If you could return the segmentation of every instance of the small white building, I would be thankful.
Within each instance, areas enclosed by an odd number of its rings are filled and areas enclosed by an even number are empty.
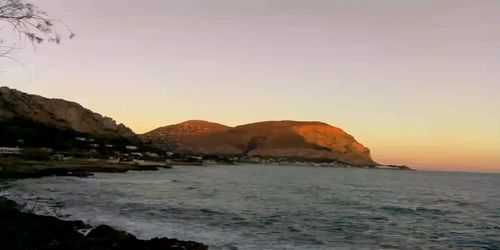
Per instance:
[[[189,159],[201,160],[204,158],[201,156],[189,155],[185,157]]]
[[[22,149],[17,147],[13,148],[14,147],[0,147],[0,155],[18,155],[20,154]]]
[[[128,145],[130,146],[126,146],[126,149],[129,150],[136,150],[139,148],[136,146],[132,146]]]
[[[145,155],[149,157],[155,158],[159,158],[159,155],[156,153],[149,152],[145,152]]]

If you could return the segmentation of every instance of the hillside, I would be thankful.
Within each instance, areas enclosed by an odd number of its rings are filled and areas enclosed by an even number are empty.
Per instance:
[[[189,122],[167,126],[168,129],[156,130],[147,133],[142,137],[161,144],[166,145],[177,152],[210,155],[245,156],[251,156],[297,159],[321,161],[328,161],[335,160],[354,165],[377,165],[371,158],[369,149],[356,141],[354,137],[348,134],[341,129],[320,122],[284,121],[266,121],[238,126],[233,128],[217,124],[217,129],[207,129],[202,126],[198,129],[184,130],[193,127]],[[201,122],[201,124],[215,124],[207,122]],[[175,130],[178,133],[170,133]],[[187,131],[182,133],[177,131]]]
[[[24,140],[26,144],[36,146],[56,146],[60,144],[64,144],[64,140],[78,135],[82,135],[113,140],[135,140],[136,136],[129,128],[122,124],[117,124],[112,118],[106,117],[87,109],[76,103],[59,99],[51,99],[35,95],[28,94],[6,87],[0,87],[0,132],[2,135],[0,142],[3,146],[15,144],[20,139]]]
[[[141,135],[141,138],[146,141],[153,143],[153,144],[163,148],[170,149],[176,148],[181,145],[184,145],[190,141],[199,137],[211,134],[228,130],[230,127],[221,124],[200,120],[190,120],[180,123],[166,126],[155,129],[145,134]]]

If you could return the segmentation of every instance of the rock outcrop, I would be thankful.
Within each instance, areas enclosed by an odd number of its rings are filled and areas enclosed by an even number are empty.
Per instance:
[[[168,145],[175,151],[182,153],[188,153],[208,155],[248,156],[322,161],[338,161],[357,166],[373,166],[378,164],[371,159],[369,149],[357,142],[355,138],[339,128],[319,122],[285,121],[266,121],[238,126],[233,128],[221,125],[216,129],[208,130],[204,133],[178,133],[174,136],[167,131],[177,131],[185,126],[184,123],[168,126],[169,130],[163,130],[163,133],[149,132],[142,137],[158,142],[168,141]],[[215,123],[203,122],[203,124],[213,124]]]
[[[28,94],[6,87],[0,87],[0,121],[10,121],[14,119],[22,119],[44,124],[48,126],[64,130],[69,129],[77,132],[99,136],[114,137],[132,137],[136,135],[123,124],[118,124],[111,118],[103,116],[83,107],[78,103],[66,101],[61,99],[51,99],[35,95]]]
[[[158,250],[162,249],[193,250],[207,250],[208,246],[201,243],[190,241],[184,241],[171,238],[156,238],[148,240],[137,239],[135,236],[127,232],[118,230],[106,225],[101,225],[92,229],[87,225],[80,221],[66,221],[50,216],[43,216],[25,212],[13,201],[0,196],[0,241],[2,249],[20,250],[31,249],[75,250],[132,250],[141,249]],[[91,229],[87,235],[83,235],[78,231],[83,230],[87,230]]]

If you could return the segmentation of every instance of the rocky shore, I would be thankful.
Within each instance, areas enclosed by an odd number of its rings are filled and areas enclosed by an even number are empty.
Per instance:
[[[160,249],[185,250],[206,250],[209,246],[196,242],[165,238],[155,238],[148,240],[137,239],[134,235],[123,231],[117,230],[109,226],[103,225],[93,228],[80,221],[65,221],[54,217],[38,215],[23,211],[17,203],[6,198],[0,197],[0,245],[1,249],[23,250],[32,249],[71,250],[106,250],[110,249],[117,250],[147,249],[152,250]],[[80,232],[88,232],[85,234]]]
[[[148,240],[142,240],[129,233],[115,229],[104,224],[94,228],[80,221],[66,221],[50,216],[37,215],[23,210],[21,206],[15,202],[0,196],[0,249],[13,250],[26,250],[30,249],[45,250],[106,250],[110,249],[117,250],[147,249],[152,250],[160,249],[185,250],[206,250],[209,246],[196,242],[165,238],[156,238]],[[0,158],[0,179],[37,178],[47,176],[73,176],[84,177],[89,176],[96,172],[121,173],[129,171],[148,171],[157,170],[159,166],[143,166],[131,164],[76,161],[66,162],[32,161],[26,161],[15,159]]]
[[[104,161],[85,161],[81,160],[65,161],[29,161],[13,158],[0,158],[0,179],[9,179],[34,178],[48,176],[73,176],[84,177],[93,175],[94,172],[117,173],[123,173],[129,171],[152,171],[157,170],[161,167],[154,165],[141,165],[126,163],[115,163]],[[169,168],[170,166],[165,165],[164,168]]]

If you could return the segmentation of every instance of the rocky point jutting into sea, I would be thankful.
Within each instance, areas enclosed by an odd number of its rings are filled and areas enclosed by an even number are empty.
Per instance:
[[[301,159],[307,161],[337,161],[356,166],[372,166],[379,165],[370,157],[370,150],[359,142],[352,136],[341,129],[322,122],[292,121],[266,121],[232,127],[205,121],[193,120],[156,129],[141,136],[144,140],[149,141],[156,145],[173,150],[177,152],[194,154],[257,157],[270,158]]]

